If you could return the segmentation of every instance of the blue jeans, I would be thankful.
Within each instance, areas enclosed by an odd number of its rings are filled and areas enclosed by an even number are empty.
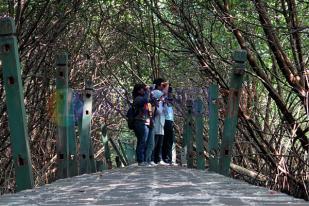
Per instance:
[[[137,162],[140,163],[145,162],[145,156],[147,137],[148,139],[149,128],[146,126],[144,121],[136,120],[134,124],[134,131],[137,138],[136,155]]]
[[[148,136],[146,144],[145,160],[145,161],[149,163],[150,162],[152,161],[152,155],[154,148],[154,130],[153,128],[149,128]]]

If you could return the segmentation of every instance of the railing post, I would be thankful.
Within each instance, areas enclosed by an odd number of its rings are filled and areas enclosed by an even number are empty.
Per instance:
[[[241,95],[241,90],[243,79],[245,68],[245,62],[247,58],[247,52],[244,50],[239,50],[234,52],[232,57],[234,61],[233,69],[230,82],[229,91],[228,102],[226,106],[226,116],[224,122],[224,126],[222,144],[220,149],[219,172],[224,175],[228,176],[230,173],[229,169],[231,161],[232,151],[234,143],[234,138],[236,131],[237,124],[238,118],[239,100]]]
[[[187,116],[184,117],[183,130],[183,137],[181,151],[181,166],[187,166],[187,128],[188,130],[187,121]],[[187,115],[186,113],[185,115]]]
[[[91,150],[90,148],[91,146],[91,136],[90,132],[91,130],[92,110],[92,86],[91,82],[85,81],[85,89],[83,95],[83,101],[84,103],[83,108],[83,112],[81,120],[79,127],[80,141],[80,174],[90,173],[91,169],[90,160],[90,156],[94,154],[90,154]]]
[[[108,142],[107,130],[107,126],[105,125],[104,124],[101,128],[101,140],[104,147],[104,151],[105,161],[108,169],[112,169],[112,165],[111,156],[110,150]]]
[[[69,154],[69,176],[72,177],[78,175],[78,169],[77,146],[76,138],[75,125],[74,110],[73,97],[73,91],[70,87],[68,91],[68,95],[69,115],[68,134]]]
[[[127,154],[120,139],[118,139],[118,144],[122,153],[124,159],[127,165],[129,165],[129,160],[128,162]]]
[[[127,166],[127,164],[124,159],[116,144],[112,138],[109,138],[109,140],[116,153],[119,157],[119,160],[124,164],[122,165]]]
[[[104,165],[102,160],[97,160],[96,163],[96,167],[97,171],[96,169],[97,172],[105,170],[104,169]]]
[[[118,156],[115,157],[116,167],[119,168],[120,168],[122,164],[120,160],[120,157]]]
[[[92,114],[92,94],[93,88],[92,81],[86,81],[85,84],[85,90],[87,91],[86,94],[86,98],[88,99],[89,103],[91,106],[89,106],[89,111],[91,111],[89,127],[89,155],[90,171],[91,173],[95,173],[96,171],[96,162],[94,158],[94,151],[92,139],[90,131],[91,131],[91,126]]]
[[[16,181],[16,191],[32,188],[34,184],[33,179],[31,158],[29,146],[29,140],[24,101],[24,97],[21,76],[21,71],[18,50],[17,39],[15,35],[16,31],[14,20],[8,17],[0,18],[0,61],[1,59],[0,67],[2,67],[4,87],[6,94],[6,99],[8,114],[8,120],[10,132],[10,138],[12,150],[13,161],[15,169]]]
[[[204,137],[203,132],[204,124],[204,120],[203,116],[204,110],[203,102],[201,98],[197,98],[194,102],[194,106],[195,122],[195,132],[196,142],[197,162],[197,169],[205,170],[205,164],[204,145]]]
[[[91,173],[95,173],[97,169],[96,168],[96,162],[94,158],[94,153],[92,140],[90,135],[90,148],[89,153],[90,157],[89,155],[90,163],[90,171]]]
[[[57,164],[57,178],[64,178],[68,177],[69,160],[68,149],[69,151],[68,138],[68,125],[69,121],[68,118],[69,117],[68,112],[68,54],[65,52],[56,55],[56,97],[57,95],[56,102],[56,121],[58,133],[56,140]]]
[[[104,153],[107,166],[108,169],[112,169],[112,165],[111,154],[109,143],[108,140],[104,145],[105,152]]]
[[[217,104],[218,94],[218,85],[213,84],[209,86],[209,90],[208,95],[209,95],[208,99],[209,111],[209,139],[208,143],[209,159],[209,171],[219,172],[218,171],[219,163],[219,159],[218,157],[219,153],[218,132],[218,120],[219,122],[218,115],[218,108]]]
[[[193,168],[193,121],[192,100],[188,100],[186,104],[187,108],[187,112],[184,126],[183,137],[183,147],[182,156],[186,155],[186,161],[187,165],[189,168]]]
[[[135,162],[134,157],[134,142],[130,143],[126,142],[122,145],[124,145],[124,150],[125,150],[128,162],[128,164],[133,164]]]

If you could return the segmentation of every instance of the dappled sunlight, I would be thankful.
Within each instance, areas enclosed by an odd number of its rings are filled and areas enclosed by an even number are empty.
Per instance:
[[[281,193],[272,193],[267,189],[247,184],[247,183],[232,179],[213,173],[209,173],[204,171],[189,169],[178,167],[155,167],[151,168],[135,167],[127,167],[94,174],[83,175],[65,179],[61,179],[51,184],[47,185],[31,190],[26,190],[22,192],[10,195],[5,195],[0,198],[0,205],[24,205],[37,203],[51,205],[87,204],[92,205],[150,205],[163,204],[167,205],[171,204],[184,205],[203,205],[207,204],[216,205],[252,205],[268,203],[276,204],[286,202],[292,202],[298,205],[305,205],[302,200],[296,199]]]

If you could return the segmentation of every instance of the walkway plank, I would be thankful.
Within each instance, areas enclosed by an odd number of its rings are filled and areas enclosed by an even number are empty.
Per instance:
[[[178,167],[156,167],[152,168],[138,167],[131,166],[131,167],[107,171],[100,173],[81,175],[81,176],[59,180],[51,184],[13,194],[4,195],[0,197],[0,205],[40,205],[44,206],[59,205],[73,205],[75,206],[84,205],[178,205],[263,205],[309,205],[309,203],[303,200],[294,198],[282,193],[271,191],[265,188],[253,186],[241,181],[228,178],[214,173]]]

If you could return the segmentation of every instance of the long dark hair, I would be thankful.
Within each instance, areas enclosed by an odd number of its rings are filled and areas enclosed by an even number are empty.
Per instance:
[[[155,89],[157,89],[161,84],[161,83],[165,82],[165,79],[161,78],[158,78],[154,80],[153,83],[154,85],[155,83]]]
[[[139,93],[138,93],[140,89],[143,89],[147,86],[144,84],[135,84],[135,85],[132,92],[133,99],[135,99],[138,95],[139,97]]]

